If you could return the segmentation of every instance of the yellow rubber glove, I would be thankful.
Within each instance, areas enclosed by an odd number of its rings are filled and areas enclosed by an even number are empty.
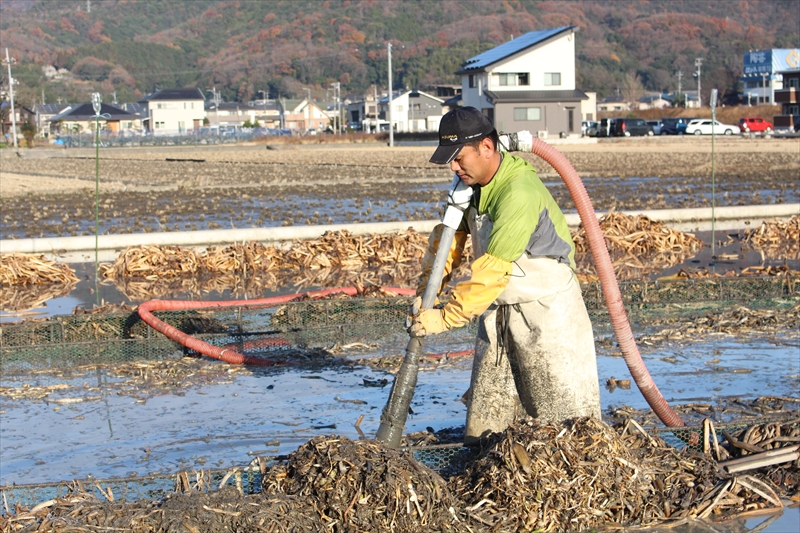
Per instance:
[[[416,292],[417,296],[422,296],[427,286],[431,271],[436,255],[444,226],[443,224],[438,224],[430,234],[428,247],[424,256],[421,262],[422,274],[419,280]],[[461,264],[463,251],[468,235],[465,231],[456,231],[447,261],[445,265],[443,278],[437,290],[437,294],[440,294],[451,278],[452,273]]]
[[[488,254],[485,254],[473,262],[471,267],[472,273],[470,279],[457,285],[453,291],[450,301],[441,309],[422,309],[417,315],[412,317],[412,323],[408,330],[411,335],[419,337],[441,333],[455,327],[460,327],[469,323],[472,318],[484,312],[505,289],[508,284],[512,270],[512,263]]]

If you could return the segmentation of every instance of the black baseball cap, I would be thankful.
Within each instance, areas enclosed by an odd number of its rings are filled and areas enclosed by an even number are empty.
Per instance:
[[[468,143],[479,140],[492,134],[496,130],[487,116],[474,107],[459,107],[449,112],[442,117],[439,127],[439,145],[429,161],[436,164],[449,164],[458,154],[463,146]]]

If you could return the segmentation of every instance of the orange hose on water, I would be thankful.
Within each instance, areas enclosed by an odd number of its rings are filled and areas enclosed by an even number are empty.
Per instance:
[[[203,309],[216,309],[234,306],[242,308],[261,308],[283,304],[302,296],[317,298],[336,293],[343,293],[353,296],[358,295],[358,290],[354,287],[346,287],[316,291],[300,294],[285,295],[261,299],[205,302],[200,301],[151,300],[138,306],[137,312],[143,321],[172,340],[201,354],[233,364],[241,364],[257,366],[273,366],[290,364],[285,362],[242,354],[227,346],[222,348],[214,346],[183,332],[152,315],[154,311],[181,311]],[[402,296],[415,296],[415,289],[387,288],[386,290],[396,293]]]

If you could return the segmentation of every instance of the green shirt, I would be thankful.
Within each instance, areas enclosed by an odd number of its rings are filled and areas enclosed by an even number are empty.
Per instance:
[[[486,253],[510,262],[516,261],[526,252],[529,257],[550,257],[575,267],[574,257],[575,249],[564,215],[530,163],[519,157],[504,153],[499,169],[490,182],[479,189],[477,206],[473,197],[471,205],[477,209],[478,216],[487,214],[493,225]]]

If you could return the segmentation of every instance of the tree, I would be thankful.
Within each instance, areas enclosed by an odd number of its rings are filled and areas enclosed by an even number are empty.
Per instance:
[[[36,128],[34,124],[30,120],[26,120],[21,126],[20,129],[28,147],[28,148],[32,148],[34,145],[34,137],[36,134]]]
[[[632,108],[635,108],[639,99],[644,95],[644,87],[640,77],[637,73],[630,71],[623,76],[620,86],[621,94],[625,100],[630,103]]]

